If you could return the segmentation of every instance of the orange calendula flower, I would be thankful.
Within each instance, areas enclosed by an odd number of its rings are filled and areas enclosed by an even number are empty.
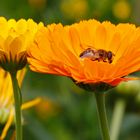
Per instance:
[[[2,131],[0,136],[0,140],[3,140],[5,138],[8,131],[13,122],[15,116],[14,113],[14,101],[12,85],[9,73],[4,71],[5,70],[0,69],[0,124],[4,124],[4,126],[3,131]],[[21,109],[26,109],[35,105],[39,103],[41,99],[39,98],[37,98],[33,100],[22,104]],[[19,71],[17,75],[17,78],[20,85],[21,86],[26,70],[24,69],[20,71]]]
[[[40,27],[44,25],[42,23],[36,24],[32,19],[28,19],[27,21],[23,19],[16,21],[13,19],[7,20],[3,17],[0,17],[0,66],[6,70],[9,71],[14,70],[12,69],[17,70],[21,69],[25,66],[27,61],[26,56],[26,50],[28,46],[29,48],[31,41],[32,43],[35,34]]]
[[[36,35],[34,43],[28,52],[28,62],[29,60],[31,70],[38,72],[45,73],[67,76],[73,79],[76,84],[87,89],[92,90],[96,90],[100,89],[106,90],[110,87],[118,85],[122,81],[132,80],[134,78],[124,78],[129,74],[139,70],[140,68],[140,28],[136,28],[134,24],[122,24],[114,25],[109,22],[103,22],[101,23],[95,20],[88,20],[68,26],[64,27],[60,24],[53,24],[46,27],[41,28]]]

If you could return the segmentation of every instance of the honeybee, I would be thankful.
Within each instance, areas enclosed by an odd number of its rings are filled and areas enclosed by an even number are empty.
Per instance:
[[[111,51],[107,51],[102,49],[97,50],[95,49],[87,48],[86,50],[82,52],[79,56],[81,57],[79,58],[88,58],[92,60],[92,61],[96,61],[96,60],[100,62],[101,61],[105,62],[112,63],[113,57],[114,56],[115,56]]]

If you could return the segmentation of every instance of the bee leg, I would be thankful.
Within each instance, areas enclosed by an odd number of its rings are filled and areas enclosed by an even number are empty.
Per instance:
[[[91,58],[92,62],[93,61],[97,60],[95,58]]]
[[[112,63],[112,60],[108,60],[109,63]]]

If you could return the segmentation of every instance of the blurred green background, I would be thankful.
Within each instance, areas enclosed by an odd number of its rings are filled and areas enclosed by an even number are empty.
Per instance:
[[[101,140],[100,132],[98,122],[96,111],[95,101],[93,93],[88,93],[74,85],[74,84],[69,78],[63,77],[34,73],[28,70],[23,83],[22,92],[24,101],[27,101],[36,97],[42,97],[43,101],[37,106],[27,110],[23,111],[24,121],[24,140]],[[79,21],[83,19],[88,19],[93,18],[97,19],[101,21],[108,20],[114,23],[125,22],[135,23],[138,26],[140,23],[140,0],[1,0],[0,7],[0,16],[3,16],[7,18],[13,18],[17,19],[24,18],[26,19],[31,18],[35,20],[36,22],[43,21],[46,25],[54,22],[56,23],[71,24]],[[108,116],[109,124],[111,124],[112,116],[114,109],[114,107],[118,100],[123,100],[124,104],[124,110],[125,114],[122,121],[120,129],[120,135],[118,140],[140,140],[140,101],[139,86],[136,88],[134,83],[134,87],[125,93],[125,86],[119,87],[123,90],[112,90],[106,97],[107,114]],[[7,140],[9,140],[9,137],[13,131],[13,125],[9,132],[9,136],[7,136]]]

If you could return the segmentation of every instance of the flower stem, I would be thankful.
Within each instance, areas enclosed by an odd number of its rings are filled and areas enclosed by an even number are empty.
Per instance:
[[[11,76],[13,88],[14,95],[15,107],[15,120],[16,118],[15,122],[16,120],[15,126],[16,124],[16,140],[22,140],[22,131],[21,116],[21,103],[22,105],[21,101],[21,97],[20,93],[19,89],[20,91],[18,84],[18,82],[16,76],[16,72],[11,72],[10,74]]]
[[[113,140],[118,140],[119,132],[120,132],[120,128],[122,121],[126,105],[126,101],[123,99],[118,99],[115,104],[114,110],[112,118],[111,127],[110,126],[111,138]]]
[[[102,139],[105,140],[110,140],[109,132],[107,119],[105,105],[105,95],[101,93],[95,93],[96,102],[97,106],[98,118],[99,118],[100,126],[102,134]]]

